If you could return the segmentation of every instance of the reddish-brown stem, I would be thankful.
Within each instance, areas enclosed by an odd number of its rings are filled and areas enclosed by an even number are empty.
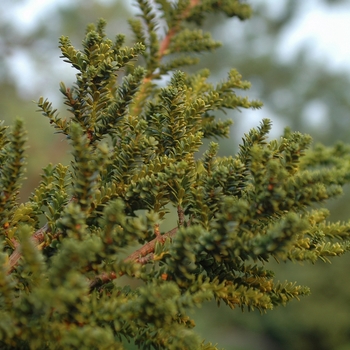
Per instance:
[[[15,250],[14,250],[9,258],[9,268],[8,273],[11,273],[18,263],[22,255],[21,254],[21,245],[16,240],[15,246]],[[50,232],[50,228],[48,223],[45,224],[45,225],[34,233],[31,238],[35,246],[37,246],[41,244],[45,239],[45,234]]]
[[[139,258],[145,257],[147,255],[154,252],[154,249],[157,242],[164,244],[165,241],[167,237],[173,237],[176,233],[178,229],[177,227],[173,229],[162,235],[157,236],[152,240],[147,243],[126,258],[125,261],[132,261],[139,262]]]
[[[200,0],[191,0],[189,5],[183,12],[181,18],[179,18],[178,23],[173,27],[169,29],[166,35],[161,42],[159,48],[157,56],[159,63],[163,57],[166,53],[166,51],[171,43],[171,39],[175,36],[180,29],[180,22],[184,20],[189,16],[191,9],[200,4]],[[154,71],[150,71],[144,78],[141,84],[138,92],[138,96],[136,98],[135,106],[133,111],[136,116],[141,113],[140,107],[138,101],[142,100],[142,96],[146,93],[147,86],[149,82],[151,82],[154,77]]]
[[[140,248],[127,257],[124,261],[133,261],[142,265],[143,265],[154,259],[154,252],[155,246],[157,242],[164,244],[166,238],[171,238],[175,236],[178,230],[178,227],[176,227],[162,235],[157,236],[152,240],[144,245]],[[109,273],[103,273],[97,276],[91,281],[89,286],[91,290],[98,286],[100,286],[113,280],[118,277],[114,271]],[[118,275],[122,276],[123,274]]]
[[[162,41],[159,48],[158,54],[159,60],[164,56],[165,52],[169,46],[172,38],[176,33],[177,32],[177,28],[171,28],[168,32],[167,34]]]
[[[199,5],[200,1],[201,0],[191,0],[189,5],[184,11],[177,25],[172,28],[170,28],[167,34],[162,41],[159,48],[158,55],[158,59],[161,60],[170,44],[172,39],[180,29],[180,21],[182,21],[188,17],[192,8]]]

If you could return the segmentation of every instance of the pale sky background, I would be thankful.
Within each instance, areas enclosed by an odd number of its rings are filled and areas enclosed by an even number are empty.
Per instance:
[[[281,34],[279,46],[279,53],[281,61],[288,61],[296,55],[300,47],[307,45],[310,50],[311,59],[315,61],[323,61],[333,70],[350,73],[350,45],[348,37],[350,32],[350,1],[344,4],[329,7],[316,0],[294,0],[302,3],[299,17]],[[69,4],[73,0],[28,0],[24,2],[12,3],[10,7],[6,7],[6,1],[0,1],[0,11],[6,16],[12,19],[13,23],[19,23],[18,30],[25,32],[31,31],[40,18],[54,18],[57,7]],[[24,52],[18,52],[12,59],[15,63],[12,67],[12,73],[19,84],[20,94],[26,95],[29,91],[36,82],[39,86],[43,84],[29,60]],[[285,0],[252,0],[248,3],[253,5],[262,2],[268,4],[270,8],[269,13],[277,16],[285,4]],[[310,111],[310,115],[318,115],[317,119],[306,118],[311,125],[320,124],[327,122],[327,117],[320,106],[313,106],[314,110]],[[249,112],[254,114],[254,118],[244,118],[250,123],[243,126],[245,133],[252,125],[249,120],[256,126],[257,121],[266,116],[267,110]],[[59,73],[62,81],[67,81],[67,74],[71,74],[71,69],[68,73],[66,64],[55,58],[56,64],[55,68]],[[54,102],[61,97],[56,89],[45,95]],[[278,134],[283,127],[276,119],[273,130]],[[103,3],[108,3],[116,0],[99,0]]]
[[[349,40],[350,26],[350,2],[346,5],[341,5],[330,7],[321,4],[316,0],[300,0],[303,4],[303,8],[297,20],[285,35],[285,40],[282,44],[280,50],[281,57],[286,60],[295,54],[296,49],[307,42],[312,51],[311,58],[315,60],[319,60],[328,61],[330,67],[337,70],[343,71],[344,69],[350,72],[350,44]],[[275,0],[260,0],[275,5],[279,2]]]
[[[340,5],[330,8],[316,0],[294,0],[303,2],[303,7],[298,18],[283,36],[280,47],[280,55],[283,60],[287,60],[293,57],[299,47],[307,43],[311,49],[312,59],[327,61],[330,67],[337,70],[346,70],[350,72],[350,45],[348,37],[350,32],[350,2],[346,5]],[[0,11],[4,11],[5,16],[11,17],[14,23],[19,23],[19,30],[25,32],[31,31],[40,18],[49,18],[53,16],[58,6],[69,4],[72,0],[28,0],[25,2],[21,2],[17,4],[12,4],[10,8],[2,8],[0,1]],[[250,2],[251,4],[263,2],[270,5],[270,13],[278,13],[284,7],[285,0],[255,0]],[[99,0],[103,3],[108,3],[115,0]],[[19,72],[17,76],[21,76],[23,72]],[[17,62],[20,64],[25,65],[25,63]]]

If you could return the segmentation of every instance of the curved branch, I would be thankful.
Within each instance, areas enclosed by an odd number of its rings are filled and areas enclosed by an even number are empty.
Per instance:
[[[164,244],[166,238],[171,238],[175,236],[179,228],[177,226],[171,230],[161,235],[156,236],[155,238],[147,243],[124,259],[124,261],[133,261],[142,265],[144,265],[150,261],[154,258],[153,254],[154,252],[156,243]],[[90,282],[89,286],[90,290],[100,286],[109,282],[117,278],[117,275],[114,271],[109,273],[103,273],[97,276],[92,280]],[[123,274],[119,274],[120,278]]]

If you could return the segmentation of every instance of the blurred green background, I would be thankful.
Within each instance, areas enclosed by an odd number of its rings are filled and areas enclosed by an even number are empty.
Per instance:
[[[213,16],[209,16],[205,24],[206,29],[213,32],[215,38],[223,42],[224,46],[215,53],[201,56],[201,62],[195,69],[206,67],[211,69],[213,82],[223,78],[231,67],[237,68],[246,80],[252,81],[253,86],[248,95],[253,98],[262,100],[265,106],[261,111],[244,111],[231,113],[224,117],[234,119],[231,139],[221,142],[221,155],[234,154],[244,132],[257,125],[262,118],[268,117],[274,121],[272,136],[277,138],[287,124],[293,129],[311,134],[316,143],[320,142],[330,145],[339,140],[349,143],[350,115],[350,57],[341,57],[344,62],[348,62],[347,68],[332,65],[326,55],[318,55],[313,42],[308,41],[293,51],[288,50],[287,33],[301,26],[300,20],[308,13],[321,9],[330,16],[339,13],[347,14],[350,22],[350,0],[311,0],[305,1],[285,0],[251,0],[255,14],[251,20],[245,22]],[[66,113],[58,88],[59,81],[64,81],[68,85],[74,81],[74,69],[59,58],[58,39],[61,35],[69,35],[74,45],[79,47],[87,24],[93,22],[102,17],[108,21],[107,33],[112,37],[119,33],[130,34],[126,20],[134,11],[129,0],[74,0],[49,1],[1,0],[0,7],[0,116],[8,125],[17,116],[23,118],[28,128],[28,171],[21,197],[24,202],[40,180],[41,168],[52,162],[69,164],[69,152],[65,138],[54,133],[47,120],[36,111],[35,101],[41,96],[48,97],[62,114]],[[227,349],[252,350],[278,349],[295,350],[350,350],[350,255],[333,260],[332,264],[318,263],[314,265],[273,264],[278,279],[296,281],[311,287],[312,295],[263,315],[233,310],[222,305],[218,308],[214,303],[205,305],[193,314],[198,330],[203,337]],[[332,213],[331,220],[347,220],[349,216],[348,204],[350,192],[346,187],[343,198],[327,204]],[[343,33],[344,46],[348,45],[348,32]]]

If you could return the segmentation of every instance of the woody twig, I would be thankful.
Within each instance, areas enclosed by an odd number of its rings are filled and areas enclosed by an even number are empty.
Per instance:
[[[170,44],[174,36],[178,33],[181,28],[180,23],[187,18],[190,14],[192,9],[200,4],[200,0],[191,0],[187,8],[183,11],[182,16],[178,18],[176,25],[169,29],[167,33],[160,43],[159,48],[157,55],[158,60],[160,63],[162,59],[166,54]],[[148,86],[154,78],[155,73],[151,69],[143,79],[142,83],[139,90],[138,95],[135,99],[134,106],[134,114],[140,114],[141,110],[139,105],[139,101],[142,100],[143,96],[146,92]]]
[[[176,227],[171,230],[167,232],[162,235],[158,235],[152,240],[147,243],[124,259],[125,262],[132,261],[144,265],[150,261],[153,260],[155,247],[157,243],[164,244],[167,238],[173,238],[176,234],[179,228]],[[97,276],[91,281],[89,286],[91,290],[97,287],[107,283],[115,279],[119,276],[124,275],[122,274],[117,275],[114,271],[109,273],[103,273]]]

